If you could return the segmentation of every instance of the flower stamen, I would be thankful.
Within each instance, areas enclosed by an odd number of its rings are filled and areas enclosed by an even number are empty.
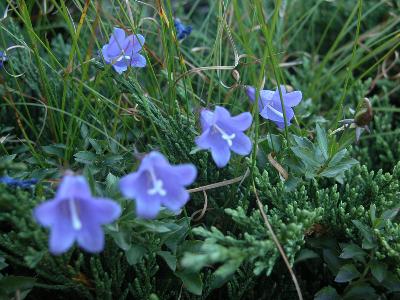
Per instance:
[[[282,118],[284,118],[284,117],[283,113],[279,112],[279,111],[272,107],[272,105],[268,104],[267,107],[272,110],[275,114]]]
[[[226,133],[223,129],[221,129],[218,125],[214,124],[214,128],[221,133],[222,139],[223,139],[227,142],[229,147],[231,147],[233,143],[232,141],[236,136],[236,134],[235,133],[231,134],[230,135]]]
[[[79,218],[78,210],[75,203],[74,199],[69,199],[68,204],[69,202],[69,207],[71,218],[72,225],[75,230],[79,230],[82,228],[82,224],[80,219]]]
[[[166,196],[167,192],[166,191],[163,187],[163,181],[159,179],[156,178],[155,174],[153,169],[151,168],[149,171],[152,183],[153,183],[153,187],[146,192],[150,195],[154,195],[158,194],[161,196]]]

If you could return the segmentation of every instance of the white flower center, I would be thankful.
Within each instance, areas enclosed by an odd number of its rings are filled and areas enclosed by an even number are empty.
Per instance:
[[[82,228],[82,224],[80,219],[79,218],[78,210],[74,199],[72,198],[68,200],[68,201],[70,213],[72,225],[75,230],[79,230]]]
[[[155,195],[157,194],[161,196],[165,196],[167,193],[167,192],[163,187],[163,181],[159,179],[156,178],[154,171],[154,169],[150,168],[149,170],[150,176],[153,186],[150,190],[149,188],[147,192],[149,195]]]
[[[214,128],[221,133],[222,139],[223,139],[227,142],[229,147],[231,147],[233,143],[232,141],[236,136],[236,134],[230,134],[230,135],[226,133],[223,129],[221,129],[218,125],[214,124]]]

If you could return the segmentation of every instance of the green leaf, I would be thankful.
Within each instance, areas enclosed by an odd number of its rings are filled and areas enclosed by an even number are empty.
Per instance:
[[[382,262],[378,262],[376,261],[371,264],[371,272],[374,277],[378,282],[382,282],[385,278],[387,273],[387,266]]]
[[[94,153],[87,151],[78,151],[74,156],[76,161],[82,163],[87,164],[91,164],[96,160],[96,156]]]
[[[315,295],[314,300],[340,300],[341,298],[337,292],[333,287],[329,286],[323,288],[316,294]]]
[[[365,249],[371,249],[375,247],[376,245],[373,234],[372,229],[357,220],[352,220],[352,222],[357,228],[360,232],[364,239],[363,238],[363,242],[362,247]]]
[[[350,244],[343,248],[343,251],[339,257],[343,259],[348,259],[356,257],[362,257],[366,255],[366,252],[359,247],[358,245],[354,244]]]
[[[341,150],[335,154],[329,162],[328,164],[328,168],[329,167],[335,166],[338,163],[344,158],[347,153],[347,149],[343,149]]]
[[[112,194],[117,193],[119,189],[118,184],[119,178],[111,173],[109,173],[106,178],[106,188],[107,194]]]
[[[323,258],[331,272],[334,274],[338,273],[340,266],[340,262],[339,258],[335,254],[333,250],[329,249],[324,249],[323,252]]]
[[[15,276],[7,276],[0,279],[0,291],[5,291],[9,293],[15,292],[18,290],[30,289],[34,286],[36,279],[32,278],[33,277]]]
[[[398,208],[394,208],[396,209],[385,210],[387,211],[383,212],[381,218],[384,220],[393,220],[396,216],[398,213],[400,209]]]
[[[320,167],[320,163],[315,160],[314,157],[314,152],[310,151],[309,149],[297,147],[291,147],[291,149],[296,156],[305,164],[307,168],[311,168],[311,169]]]
[[[109,165],[113,165],[117,163],[122,160],[123,160],[123,156],[122,155],[114,154],[108,154],[104,156],[104,164]]]
[[[319,126],[318,122],[316,126],[317,141],[319,148],[325,160],[328,160],[329,157],[328,152],[328,142],[325,130]]]
[[[295,260],[295,264],[296,263],[306,260],[315,258],[319,258],[319,255],[315,252],[309,249],[302,249],[297,256]]]
[[[367,300],[371,299],[372,300],[379,299],[378,295],[376,294],[375,289],[370,286],[369,284],[365,283],[360,283],[350,287],[349,291],[344,295],[344,299],[352,300],[357,299]]]
[[[62,159],[64,158],[64,154],[66,147],[64,144],[53,144],[55,145],[44,146],[42,147],[43,151],[47,154],[53,155],[57,157]]]
[[[1,270],[8,266],[9,265],[5,262],[5,258],[4,257],[0,257],[0,270]]]
[[[185,288],[190,292],[196,295],[200,296],[202,293],[203,285],[202,280],[199,273],[189,273],[181,271],[175,273],[182,281],[184,285]]]
[[[336,277],[335,276],[335,281],[339,283],[349,282],[350,281],[357,278],[361,275],[360,273],[353,264],[346,264],[340,268],[338,273]]]
[[[391,272],[387,272],[386,276],[382,283],[383,286],[389,290],[389,292],[400,292],[400,281],[398,277],[399,276],[397,276]]]
[[[172,255],[171,252],[167,251],[158,251],[157,254],[158,255],[162,257],[172,271],[174,271],[176,270],[177,260],[176,256]]]
[[[133,245],[124,253],[126,253],[126,257],[128,262],[130,265],[134,265],[140,261],[143,257],[147,251],[146,250],[144,247],[137,245]]]
[[[342,160],[334,165],[329,166],[323,170],[320,174],[320,175],[325,177],[332,178],[337,176],[348,170],[354,166],[355,165],[359,163],[358,161],[352,158],[349,158]]]

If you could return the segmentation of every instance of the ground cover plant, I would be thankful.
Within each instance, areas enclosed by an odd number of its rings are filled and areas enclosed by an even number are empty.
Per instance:
[[[400,2],[396,0],[248,0],[168,0],[164,1],[108,0],[4,0],[0,5],[0,299],[379,299],[397,299],[400,295],[400,57]]]

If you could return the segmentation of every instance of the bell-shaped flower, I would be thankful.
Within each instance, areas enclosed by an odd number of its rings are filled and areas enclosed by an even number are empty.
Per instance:
[[[231,151],[232,151],[240,155],[248,155],[252,149],[252,144],[250,139],[243,132],[251,126],[252,122],[252,115],[248,112],[242,113],[233,117],[230,115],[229,111],[217,105],[214,112],[204,109],[201,113],[201,117],[200,119],[203,133],[196,138],[195,142],[199,148],[209,150],[211,151],[212,157],[218,167],[223,167],[227,165],[230,159]]]
[[[191,34],[192,30],[192,26],[188,25],[184,25],[179,18],[176,18],[174,21],[174,25],[176,30],[177,38],[178,40],[182,40],[189,36]]]
[[[143,55],[139,54],[145,42],[145,38],[139,34],[134,34],[126,36],[124,30],[119,28],[115,28],[110,38],[109,43],[103,46],[102,50],[102,54],[107,64],[111,64],[117,73],[118,72],[120,74],[127,70],[129,66],[142,68],[146,66],[146,60]]]
[[[195,166],[191,164],[187,164],[171,165],[161,153],[153,151],[144,157],[138,170],[121,178],[120,183],[120,189],[123,195],[128,198],[134,199],[136,206],[136,216],[146,219],[155,218],[162,206],[175,213],[179,213],[182,207],[186,204],[189,199],[189,193],[186,191],[185,186],[192,184],[197,176],[197,170]]]
[[[5,52],[1,51],[0,52],[0,68],[3,67],[5,61],[6,62],[8,59]]]
[[[281,130],[285,127],[284,116],[282,108],[282,104],[280,98],[279,90],[277,88],[275,91],[269,90],[261,90],[258,99],[258,103],[260,114],[263,118],[273,121]],[[290,126],[290,122],[294,116],[293,107],[299,104],[302,99],[302,93],[299,91],[287,92],[285,86],[281,85],[281,90],[284,107],[286,116],[287,126]],[[246,92],[251,102],[254,102],[256,97],[256,89],[251,86],[246,86]]]
[[[52,199],[37,206],[34,211],[34,216],[38,223],[45,227],[50,228],[49,248],[51,253],[58,254],[65,252],[77,241],[78,245],[88,252],[96,253],[102,251],[104,247],[104,233],[101,225],[110,223],[117,219],[121,213],[120,205],[112,200],[104,198],[96,198],[92,196],[88,183],[83,176],[75,176],[71,174],[67,174],[63,178],[59,186],[54,199]]]

